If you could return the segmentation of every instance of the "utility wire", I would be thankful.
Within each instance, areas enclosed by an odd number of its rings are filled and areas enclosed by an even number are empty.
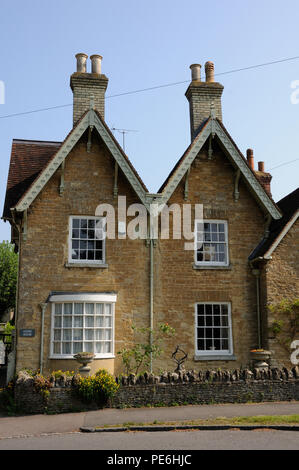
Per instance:
[[[270,168],[269,171],[271,171],[280,167],[290,164],[299,160],[299,158],[292,160],[281,164],[277,166]]]
[[[229,71],[217,73],[214,76],[218,76],[235,73],[247,70],[259,68],[280,63],[289,61],[298,60],[299,56],[293,56],[295,57],[286,58],[264,63],[241,68],[237,69],[233,69]],[[190,82],[190,80],[184,80],[182,81],[174,82],[136,90],[106,96],[106,99],[128,95],[133,94],[149,91],[162,88],[169,87]],[[35,113],[49,110],[72,106],[72,102],[71,104],[67,104],[50,107],[44,108],[6,115],[0,116],[0,119],[8,118],[13,117]]]

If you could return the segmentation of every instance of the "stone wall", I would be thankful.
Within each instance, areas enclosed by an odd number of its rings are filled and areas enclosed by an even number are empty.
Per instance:
[[[196,373],[192,371],[176,373],[165,373],[159,376],[146,373],[137,377],[133,374],[129,376],[121,376],[116,379],[120,386],[116,396],[105,406],[115,408],[123,407],[166,406],[193,404],[231,403],[239,403],[269,401],[284,401],[299,400],[299,367],[295,365],[294,369],[271,369],[267,371],[253,370],[217,371],[209,370]],[[99,408],[96,403],[86,404],[80,401],[75,391],[75,377],[62,377],[58,380],[52,380],[49,396],[46,400],[41,393],[36,391],[34,387],[34,379],[24,372],[20,372],[15,387],[15,398],[17,406],[22,413],[34,414],[46,412],[55,413],[93,409]]]
[[[271,260],[267,262],[262,273],[262,285],[263,289],[262,304],[264,312],[264,316],[267,320],[267,331],[263,334],[268,337],[268,342],[267,347],[271,350],[272,354],[271,360],[273,365],[280,367],[284,366],[288,367],[291,365],[290,358],[290,352],[281,346],[273,334],[271,328],[273,321],[277,319],[268,309],[268,305],[272,305],[279,304],[283,299],[293,301],[298,298],[299,278],[299,253],[298,249],[299,229],[299,222],[297,221],[281,241],[271,256]],[[285,326],[288,324],[287,315],[283,318],[278,318],[283,321]],[[299,332],[295,339],[299,339]]]

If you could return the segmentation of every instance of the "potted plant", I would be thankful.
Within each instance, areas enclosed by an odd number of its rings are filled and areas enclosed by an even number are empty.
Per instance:
[[[262,349],[253,349],[249,352],[251,357],[254,362],[254,366],[257,368],[268,368],[269,366],[268,362],[267,362],[270,358],[271,354],[271,351],[265,350],[261,348]]]
[[[76,361],[82,365],[79,369],[79,373],[83,375],[89,375],[89,373],[91,369],[88,365],[90,363],[94,360],[95,356],[95,354],[91,352],[79,352],[73,356]]]

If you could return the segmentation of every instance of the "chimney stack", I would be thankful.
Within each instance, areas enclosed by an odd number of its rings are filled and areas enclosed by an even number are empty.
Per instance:
[[[247,153],[246,151],[247,157],[247,161],[249,166],[253,171],[254,169],[254,161],[253,150],[251,149],[247,149]]]
[[[101,66],[102,56],[98,55],[93,55],[89,57],[91,58],[90,59],[92,64],[92,73],[99,74],[101,74]]]
[[[214,66],[213,62],[209,61],[207,62],[206,62],[205,66],[206,82],[209,83],[214,82]]]
[[[263,172],[264,172],[264,162],[260,161],[259,163],[258,161],[258,171]]]
[[[75,56],[77,60],[77,73],[86,73],[86,61],[88,57],[86,54],[82,53],[79,53]]]
[[[199,64],[192,64],[191,66],[190,64],[191,73],[191,77],[192,81],[201,81],[201,65]]]
[[[101,73],[101,66],[102,56],[98,55],[93,55],[90,57],[91,61],[91,73],[88,73],[86,69],[86,63],[88,56],[83,53],[76,54],[77,65],[76,72],[71,75],[70,81],[70,85],[73,92],[73,124],[74,126],[84,113],[86,111],[90,108],[90,103],[93,96],[94,106],[104,120],[105,102],[105,94],[108,83],[108,78]]]
[[[269,173],[265,172],[265,166],[263,161],[259,161],[258,164],[258,169],[256,172],[254,169],[254,161],[253,150],[251,149],[247,149],[246,155],[247,157],[247,161],[249,166],[254,172],[261,185],[269,196],[272,197],[271,192],[271,186],[270,184],[272,179],[272,175]]]
[[[211,105],[213,104],[215,117],[222,121],[222,113],[221,98],[224,87],[219,83],[214,81],[214,64],[208,60],[205,65],[206,82],[202,82],[200,74],[201,68],[201,64],[193,64],[190,66],[191,72],[191,82],[185,94],[185,95],[189,102],[190,118],[191,140],[192,142],[200,130],[201,126],[211,115]]]

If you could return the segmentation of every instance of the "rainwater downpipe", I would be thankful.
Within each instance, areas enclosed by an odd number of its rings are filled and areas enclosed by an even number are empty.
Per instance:
[[[256,297],[257,325],[257,336],[258,346],[257,344],[258,350],[262,348],[261,327],[261,319],[260,298],[260,269],[253,268],[252,263],[251,264],[252,270],[252,274],[255,276],[256,280]]]
[[[42,303],[40,304],[41,312],[41,335],[40,354],[40,374],[42,374],[43,370],[43,362],[44,344],[44,323],[45,311],[47,307],[47,303]]]
[[[150,287],[150,340],[150,346],[152,349],[153,339],[153,328],[154,306],[154,258],[154,252],[153,248],[154,246],[154,242],[152,237],[151,235],[153,234],[150,234]],[[150,371],[152,374],[153,368],[153,364],[152,351],[150,354]]]

